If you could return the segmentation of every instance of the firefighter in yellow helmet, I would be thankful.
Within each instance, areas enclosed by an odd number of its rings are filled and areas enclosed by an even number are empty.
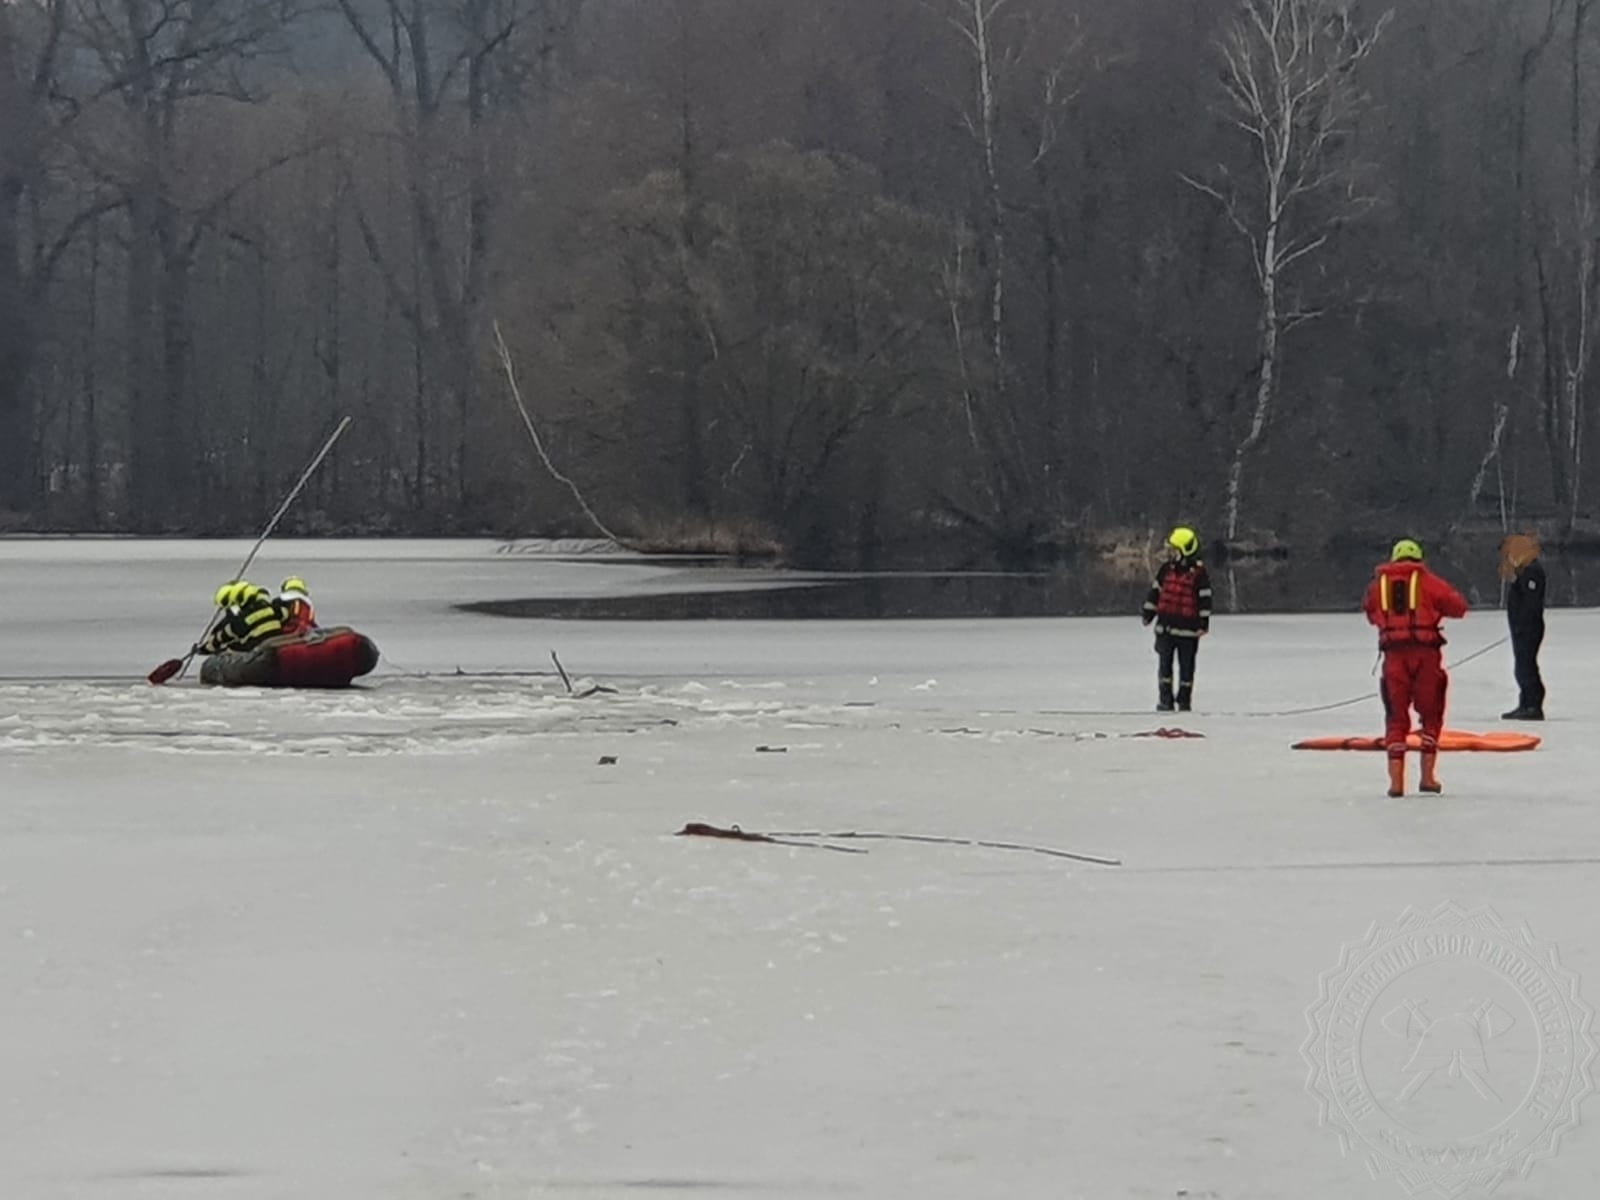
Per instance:
[[[1438,744],[1445,716],[1448,680],[1442,657],[1442,620],[1467,616],[1468,602],[1453,586],[1424,566],[1424,551],[1416,540],[1404,537],[1394,544],[1388,562],[1378,566],[1363,598],[1363,609],[1369,623],[1377,627],[1383,662],[1380,690],[1386,717],[1385,741],[1390,797],[1404,796],[1406,783],[1405,762],[1413,707],[1419,715],[1421,756],[1421,790],[1430,794],[1443,791],[1436,772]]]
[[[290,576],[283,581],[276,599],[285,632],[293,634],[305,632],[316,627],[315,610],[305,581],[297,576]]]
[[[1209,631],[1213,594],[1209,573],[1200,556],[1201,543],[1193,528],[1178,526],[1167,538],[1168,558],[1159,569],[1142,608],[1142,624],[1155,626],[1155,649],[1158,656],[1158,711],[1191,710],[1198,640]],[[1174,659],[1178,669],[1177,685],[1174,689]]]
[[[250,649],[261,642],[284,632],[279,609],[271,594],[265,589],[247,581],[236,580],[219,587],[213,602],[222,613],[210,633],[194,648],[198,654],[210,655],[232,650]]]

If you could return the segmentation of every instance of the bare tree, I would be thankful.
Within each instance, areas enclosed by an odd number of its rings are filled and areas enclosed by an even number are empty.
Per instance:
[[[265,60],[283,51],[285,35],[300,11],[297,0],[86,0],[77,8],[68,34],[81,60],[94,62],[98,74],[82,82],[73,101],[85,114],[75,143],[91,171],[127,211],[126,367],[134,513],[144,525],[170,524],[196,496],[201,458],[200,414],[195,408],[190,384],[195,350],[191,307],[192,271],[198,251],[241,192],[300,151],[269,155],[264,162],[220,162],[212,144],[199,151],[191,138],[190,115],[203,113],[212,132],[230,108],[259,100],[264,90]]]
[[[0,510],[22,511],[29,507],[37,471],[32,403],[24,386],[35,354],[34,344],[42,298],[63,252],[87,216],[70,220],[58,236],[47,238],[36,220],[25,219],[26,202],[40,200],[45,181],[50,144],[63,118],[50,100],[57,81],[67,9],[66,0],[40,0],[36,3],[14,4],[0,0]]]
[[[1049,473],[1063,462],[1064,389],[1059,375],[1063,231],[1050,164],[1064,138],[1065,115],[1079,91],[1071,71],[1084,40],[1076,17],[1056,9],[1045,16],[1019,0],[939,0],[934,10],[957,35],[965,63],[967,96],[960,106],[960,121],[970,141],[976,185],[968,227],[960,230],[944,275],[944,293],[960,391],[962,424],[990,513],[978,515],[946,502],[953,514],[982,528],[999,544],[1024,555],[1055,508],[1063,480]],[[1017,213],[1031,210],[1038,219],[1045,310],[1039,355],[1044,380],[1037,388],[1028,371],[1028,344],[1018,339],[1013,282],[1036,283],[1032,264],[1014,262],[1016,239],[1028,236],[1012,226]],[[1037,189],[1038,200],[1025,202],[1022,192]]]
[[[1069,404],[1062,377],[1061,337],[1066,325],[1064,298],[1067,271],[1065,245],[1069,237],[1061,211],[1060,184],[1054,166],[1062,141],[1067,112],[1083,87],[1071,85],[1066,66],[1077,58],[1085,42],[1076,13],[1070,19],[1071,38],[1058,59],[1044,70],[1028,139],[1032,150],[1029,161],[1038,197],[1032,206],[1042,259],[1038,266],[1043,294],[1041,321],[1042,401],[1045,410],[1049,444],[1046,471],[1056,494],[1047,498],[1052,505],[1060,501],[1071,483],[1062,467],[1066,457]]]
[[[27,457],[33,434],[22,386],[28,342],[23,325],[29,315],[21,261],[21,210],[24,193],[35,172],[34,139],[35,87],[22,62],[21,40],[13,7],[0,2],[0,509],[22,510],[28,502],[33,471]]]
[[[431,365],[454,404],[455,444],[452,464],[458,502],[464,499],[469,477],[469,429],[479,385],[477,363],[486,346],[485,308],[490,284],[491,243],[499,211],[506,164],[498,159],[499,121],[533,93],[550,93],[558,70],[561,50],[580,11],[582,0],[336,0],[340,13],[380,75],[391,102],[403,150],[406,197],[412,222],[410,247],[387,246],[367,214],[357,210],[364,242],[412,330],[420,362],[419,389]],[[416,505],[424,505],[426,446],[419,417]]]
[[[1370,200],[1360,193],[1343,144],[1366,97],[1355,82],[1354,69],[1370,54],[1392,14],[1388,11],[1369,28],[1360,26],[1351,0],[1239,0],[1237,13],[1220,43],[1227,119],[1250,139],[1253,162],[1247,179],[1239,180],[1221,165],[1211,181],[1183,174],[1186,183],[1216,200],[1238,233],[1248,241],[1260,299],[1255,398],[1247,431],[1235,447],[1229,472],[1226,502],[1226,537],[1238,538],[1245,462],[1264,442],[1278,392],[1284,334],[1321,314],[1318,309],[1289,302],[1286,286],[1289,270],[1324,247],[1335,229],[1370,207]]]
[[[1597,254],[1600,226],[1595,185],[1600,174],[1600,156],[1591,152],[1591,122],[1584,101],[1593,81],[1586,79],[1586,29],[1598,0],[1573,0],[1568,62],[1568,142],[1572,275],[1568,335],[1563,339],[1561,400],[1564,406],[1551,452],[1565,460],[1559,473],[1567,480],[1565,497],[1567,529],[1576,524],[1580,504],[1588,375],[1600,316],[1600,258]]]
[[[1527,239],[1532,188],[1530,165],[1529,113],[1533,106],[1532,86],[1542,59],[1557,34],[1557,23],[1569,0],[1541,0],[1543,15],[1534,38],[1517,48],[1515,78],[1516,113],[1512,138],[1514,213],[1509,225],[1513,282],[1512,327],[1507,336],[1506,386],[1495,389],[1489,443],[1472,478],[1463,517],[1474,513],[1481,498],[1492,466],[1503,478],[1506,439],[1512,428],[1512,400],[1517,391],[1517,378],[1524,362],[1532,356],[1525,345],[1524,321],[1528,313],[1529,299]],[[1559,493],[1562,469],[1553,441],[1553,400],[1548,387],[1540,386],[1540,407],[1545,415],[1546,440]],[[1507,528],[1512,514],[1506,510],[1505,488],[1501,484],[1499,502],[1502,528]],[[1520,13],[1508,9],[1503,18],[1508,22],[1510,37],[1516,37]],[[1542,258],[1536,251],[1531,257],[1542,273]],[[1548,341],[1547,321],[1539,323]],[[1546,294],[1541,280],[1539,296]]]
[[[696,124],[701,119],[694,67],[697,60],[704,62],[707,19],[702,0],[676,0],[670,11],[673,56],[677,143],[676,164],[683,197],[676,233],[674,273],[683,321],[676,338],[679,352],[675,369],[678,446],[683,503],[692,517],[710,516],[713,496],[708,475],[705,425],[707,402],[701,391],[704,368],[719,355],[719,345],[697,288],[696,277],[703,273],[708,240],[704,186],[704,161],[710,156]]]
[[[953,342],[959,365],[965,426],[993,508],[1000,513],[1017,509],[1026,490],[1022,477],[1027,462],[1016,412],[1009,391],[1011,376],[1007,338],[1007,207],[1000,148],[1000,78],[1015,63],[1021,44],[1003,28],[1004,13],[1014,0],[944,0],[945,18],[961,37],[969,59],[970,98],[962,107],[962,121],[976,151],[981,198],[977,206],[977,252],[969,256],[958,243],[946,286]],[[980,298],[976,356],[968,350],[969,335],[962,315],[969,271]]]

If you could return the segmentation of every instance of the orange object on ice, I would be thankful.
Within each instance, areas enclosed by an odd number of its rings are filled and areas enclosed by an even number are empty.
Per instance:
[[[1445,729],[1439,735],[1438,746],[1439,751],[1475,751],[1508,752],[1532,750],[1541,745],[1541,738],[1533,735],[1511,732],[1496,732],[1484,733]],[[1293,749],[1326,750],[1384,750],[1386,744],[1383,736],[1352,736],[1348,737],[1325,737],[1308,739],[1293,744]],[[1407,739],[1407,749],[1421,750],[1420,734],[1412,731]]]

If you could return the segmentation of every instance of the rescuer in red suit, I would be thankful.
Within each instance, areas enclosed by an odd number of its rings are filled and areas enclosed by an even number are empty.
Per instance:
[[[1408,537],[1394,544],[1389,562],[1377,567],[1362,604],[1368,621],[1378,628],[1383,661],[1381,693],[1386,713],[1386,745],[1390,798],[1405,794],[1405,755],[1414,706],[1421,724],[1421,791],[1432,793],[1443,791],[1436,770],[1439,736],[1443,727],[1448,679],[1440,652],[1445,642],[1440,626],[1443,618],[1463,618],[1468,612],[1467,602],[1455,588],[1424,566],[1422,547]]]

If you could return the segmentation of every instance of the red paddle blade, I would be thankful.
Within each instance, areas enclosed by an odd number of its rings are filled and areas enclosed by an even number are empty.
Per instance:
[[[159,685],[164,683],[175,675],[182,669],[183,660],[174,658],[166,661],[152,671],[147,678],[152,685]]]

